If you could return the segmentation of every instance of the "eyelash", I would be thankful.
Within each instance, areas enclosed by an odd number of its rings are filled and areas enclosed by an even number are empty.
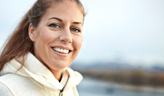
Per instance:
[[[61,28],[61,25],[56,23],[51,23],[49,26],[49,27],[54,28]],[[82,31],[77,27],[72,27],[69,29],[77,33],[80,33]]]
[[[78,28],[76,27],[71,27],[71,30],[77,32],[78,33],[82,31]]]
[[[49,27],[54,28],[60,28],[60,25],[55,23],[51,23],[49,26]]]

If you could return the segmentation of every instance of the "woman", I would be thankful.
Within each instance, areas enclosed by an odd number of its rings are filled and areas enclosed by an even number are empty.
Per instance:
[[[82,79],[80,73],[74,71],[68,67],[73,61],[79,53],[82,43],[82,28],[85,15],[83,6],[79,0],[37,0],[33,6],[27,13],[23,19],[6,44],[1,54],[0,59],[0,69],[1,73],[0,80],[0,96],[78,96],[78,93],[76,89],[76,85],[78,85]]]

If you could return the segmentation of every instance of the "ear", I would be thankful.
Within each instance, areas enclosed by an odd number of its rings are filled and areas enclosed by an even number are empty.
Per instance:
[[[28,33],[31,40],[32,41],[34,42],[36,37],[36,34],[35,29],[31,23],[30,24],[28,29]]]

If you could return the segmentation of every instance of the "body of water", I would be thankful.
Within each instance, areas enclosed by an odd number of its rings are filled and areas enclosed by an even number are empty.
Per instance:
[[[134,87],[129,87],[127,88],[127,86],[114,83],[110,82],[107,82],[95,79],[95,78],[84,77],[83,81],[77,86],[78,92],[79,90],[79,95],[82,96],[164,96],[164,91],[162,88],[161,90],[159,89],[147,88],[149,87],[143,88],[139,88],[141,89],[137,91],[128,90],[126,89],[131,88],[134,89]]]

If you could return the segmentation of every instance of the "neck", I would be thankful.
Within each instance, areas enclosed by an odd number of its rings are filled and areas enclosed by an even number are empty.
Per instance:
[[[58,71],[60,70],[55,71],[57,70],[50,70],[56,79],[59,81],[61,77],[62,71],[63,70]]]

